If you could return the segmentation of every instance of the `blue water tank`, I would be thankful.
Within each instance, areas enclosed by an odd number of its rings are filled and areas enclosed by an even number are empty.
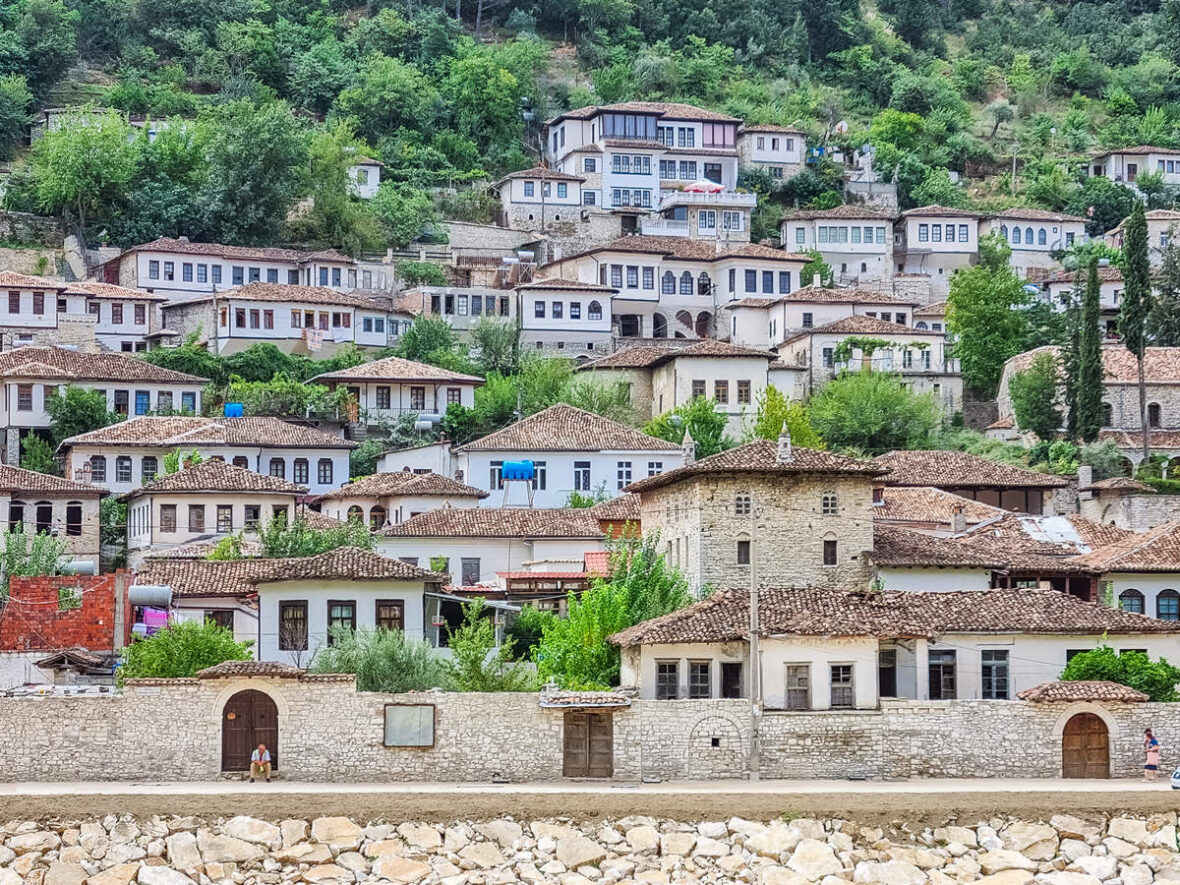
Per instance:
[[[242,403],[230,403],[228,402],[224,404],[224,417],[231,418],[239,418],[244,416],[244,408]]]
[[[530,460],[522,460],[520,461],[505,461],[502,466],[502,478],[505,480],[532,480],[534,477],[534,463]]]

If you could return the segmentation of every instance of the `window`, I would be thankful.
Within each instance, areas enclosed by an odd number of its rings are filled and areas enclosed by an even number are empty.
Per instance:
[[[822,363],[824,367],[830,368],[834,366],[834,347],[824,347],[822,350]]]
[[[706,397],[706,382],[702,379],[695,379],[691,381],[691,397],[694,399]]]
[[[328,633],[327,642],[329,646],[334,645],[336,635],[342,631],[354,632],[356,628],[356,603],[352,601],[329,601],[327,605],[327,621]]]
[[[174,263],[166,260],[163,264],[163,278],[167,281],[173,281],[175,276]]]
[[[148,263],[148,279],[159,279],[160,273],[160,262],[157,260],[150,260]]]
[[[17,411],[32,411],[33,405],[33,386],[28,384],[22,384],[17,386]]]
[[[593,173],[596,172],[596,159],[588,157],[583,159],[583,172]]]
[[[798,711],[811,709],[811,687],[810,664],[787,664],[786,669],[786,709]]]
[[[175,533],[177,529],[177,505],[173,504],[160,505],[159,526],[161,532]]]
[[[749,515],[751,512],[751,497],[747,495],[740,495],[735,497],[735,504],[734,509],[736,515]]]
[[[563,199],[567,198],[568,194],[568,185],[565,183],[557,183],[557,196],[559,199]]]
[[[661,278],[661,294],[666,294],[668,295],[675,294],[676,283],[675,282],[675,275],[670,271],[666,271]]]
[[[1141,614],[1145,614],[1145,603],[1143,594],[1139,591],[1135,589],[1127,589],[1120,594],[1119,599],[1119,608],[1124,611],[1132,613]]]
[[[106,482],[107,461],[105,456],[97,455],[92,455],[89,460],[91,471],[90,478],[92,482]]]
[[[982,672],[982,698],[987,699],[1007,700],[1009,696],[1009,653],[1005,650],[983,650],[981,664]]]
[[[956,675],[955,650],[931,650],[928,654],[929,696],[931,700],[952,699],[956,698]]]
[[[196,281],[199,283],[208,283],[208,265],[204,264],[198,264],[196,267]]]
[[[602,308],[598,301],[592,301],[588,306],[588,311],[587,315],[589,320],[594,321],[602,319]]]
[[[746,405],[751,404],[751,382],[748,380],[739,380],[736,382],[737,398],[738,405]]]
[[[173,394],[169,391],[160,391],[157,395],[157,406],[156,411],[159,413],[171,412],[173,408]]]
[[[757,271],[747,269],[744,273],[745,291],[748,293],[753,293],[757,291]]]
[[[531,181],[525,181],[523,185],[523,192],[525,197],[534,197],[535,193],[535,183]]]
[[[233,286],[239,286],[244,284],[245,280],[245,270],[243,266],[231,266],[231,278]]]
[[[129,392],[125,390],[116,390],[113,397],[114,405],[113,411],[121,415],[127,415],[129,410]]]
[[[723,381],[719,380],[714,382],[714,398],[717,404],[723,405],[728,404],[729,398],[729,388],[728,381]]]
[[[897,697],[897,652],[893,649],[881,649],[878,654],[878,693],[880,697]]]
[[[220,533],[230,532],[233,530],[232,505],[216,505],[216,530]]]
[[[574,478],[574,490],[582,492],[588,492],[591,488],[591,462],[587,461],[575,461],[573,466]]]
[[[205,530],[205,505],[188,505],[187,515],[188,517],[188,528],[191,533],[203,533]]]
[[[410,409],[417,411],[421,411],[425,409],[426,403],[425,387],[421,386],[412,386],[410,389]]]
[[[333,464],[330,458],[322,458],[318,460],[317,471],[317,480],[319,484],[324,485],[332,484],[333,480]]]
[[[464,557],[461,560],[461,583],[466,586],[478,584],[481,578],[480,559]]]
[[[749,565],[751,556],[751,543],[749,539],[736,541],[736,560],[738,565]]]
[[[830,664],[831,688],[830,706],[835,709],[840,707],[845,709],[854,707],[855,703],[853,681],[853,666],[849,664]]]
[[[115,473],[115,480],[119,483],[130,483],[132,480],[132,462],[130,456],[120,456],[116,458]]]
[[[823,564],[826,566],[833,566],[837,565],[838,555],[838,542],[834,539],[824,539],[823,544]]]
[[[124,322],[124,305],[116,303],[111,305],[111,324],[120,325]]]
[[[581,306],[580,302],[571,302],[569,306],[569,315],[571,320],[581,320]]]
[[[663,472],[663,461],[649,461],[647,467],[647,474],[649,477],[657,475]]]
[[[244,529],[257,531],[260,522],[261,506],[256,504],[248,504],[244,506]]]
[[[181,397],[181,409],[186,412],[195,413],[196,409],[196,392],[182,392]]]
[[[679,295],[691,296],[694,291],[693,279],[692,275],[689,271],[685,271],[680,275],[679,290]]]
[[[688,697],[692,699],[711,698],[711,664],[707,661],[690,661],[688,665]]]
[[[656,661],[656,699],[676,699],[678,695],[678,681],[679,661]]]
[[[622,489],[631,483],[632,479],[632,461],[617,461],[617,488]]]
[[[764,294],[774,294],[774,271],[762,271],[762,290]]]
[[[637,288],[639,284],[639,270],[638,266],[626,266],[626,286],[629,288]]]
[[[1159,593],[1156,600],[1157,614],[1157,619],[1173,621],[1180,620],[1180,596],[1174,589],[1165,589]]]
[[[1148,423],[1151,428],[1159,428],[1161,425],[1161,407],[1159,403],[1148,403]]]
[[[918,224],[918,238],[919,242],[928,242],[930,239],[929,224]]]
[[[274,310],[265,310],[262,312],[263,316],[263,329],[274,330]]]
[[[377,600],[375,604],[375,625],[377,629],[398,632],[404,632],[404,602],[399,600]]]
[[[152,481],[156,476],[158,472],[158,459],[153,456],[146,456],[142,459],[141,466],[141,482],[146,483]]]
[[[22,525],[24,518],[24,506],[23,502],[15,501],[11,501],[9,509],[9,529]]]
[[[49,532],[52,527],[53,516],[52,505],[48,502],[43,502],[36,503],[35,510],[35,529],[37,533]]]
[[[555,301],[551,305],[551,313],[553,319],[563,319],[564,307],[563,302]]]
[[[138,390],[135,393],[135,415],[146,415],[150,410],[150,391]]]
[[[190,283],[193,279],[193,264],[186,262],[182,264],[182,280]]]
[[[280,650],[293,651],[306,651],[308,647],[308,605],[306,601],[280,601],[279,606],[279,629],[278,646]]]
[[[813,312],[804,312],[802,315],[802,326],[805,328],[812,328],[814,324]]]
[[[212,282],[219,285],[222,281],[222,267],[219,265],[212,265],[211,269],[212,273]]]
[[[838,502],[836,493],[824,493],[821,499],[821,514],[826,516],[831,515],[833,516],[838,514]]]

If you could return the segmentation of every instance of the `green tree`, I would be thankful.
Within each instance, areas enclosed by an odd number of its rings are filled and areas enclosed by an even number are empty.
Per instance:
[[[965,385],[982,397],[995,396],[1005,361],[1018,353],[1025,331],[1025,320],[1020,309],[1027,300],[1023,284],[1009,266],[1010,248],[997,234],[979,239],[979,264],[955,273],[951,279],[948,297],[947,320],[949,329],[956,337],[955,354],[959,360]]]
[[[356,139],[346,124],[339,123],[334,127],[318,131],[311,137],[309,149],[311,207],[291,224],[292,228],[302,241],[325,247],[334,247],[353,255],[367,249],[375,249],[384,246],[384,235],[375,217],[365,202],[354,195],[350,170],[357,156],[370,152]]]
[[[429,195],[412,186],[384,180],[379,187],[376,195],[369,201],[371,209],[389,244],[395,248],[402,248],[420,236],[430,223],[438,219],[433,201]]]
[[[16,22],[15,35],[24,58],[23,71],[30,85],[41,97],[61,78],[77,58],[76,28],[79,20],[79,13],[68,9],[62,0],[27,0],[17,9],[24,8]]]
[[[874,455],[896,449],[921,448],[927,445],[940,420],[940,413],[932,395],[915,394],[902,384],[899,375],[883,372],[845,372],[825,386],[809,403],[811,423],[822,439],[832,447],[857,449]]]
[[[0,606],[7,602],[9,591],[9,578],[16,577],[57,575],[70,556],[69,546],[65,538],[55,536],[48,532],[26,533],[24,523],[15,523],[0,538]]]
[[[222,359],[204,346],[197,343],[200,334],[199,330],[190,334],[179,347],[163,347],[136,354],[137,357],[151,364],[207,379],[215,384],[224,384],[228,379],[228,373],[225,369]]]
[[[61,468],[54,456],[54,447],[50,442],[31,432],[21,443],[20,468],[46,474],[61,476]]]
[[[118,420],[120,416],[108,410],[106,396],[103,391],[68,385],[58,389],[57,394],[46,399],[45,407],[50,419],[50,430],[54,444],[59,445],[66,439],[108,426]]]
[[[523,129],[519,103],[519,81],[513,74],[499,65],[498,61],[491,52],[480,50],[454,62],[442,83],[440,90],[452,115],[455,129],[460,135],[472,139],[485,151],[493,145],[503,145],[512,141]]]
[[[918,205],[937,205],[951,207],[963,207],[967,205],[967,197],[961,187],[952,181],[946,168],[941,167],[931,169],[924,177],[920,185],[912,191],[912,201]]]
[[[420,133],[429,133],[443,111],[442,101],[429,76],[408,63],[375,53],[362,60],[359,66],[359,75],[355,84],[341,91],[336,103],[336,113],[351,119],[358,134],[374,145],[385,135],[403,128]]]
[[[560,401],[624,424],[632,425],[636,423],[636,411],[631,399],[631,387],[626,381],[607,382],[585,377],[581,377],[570,382],[560,397]]]
[[[127,522],[127,503],[119,500],[114,496],[108,496],[100,499],[99,512],[100,563],[102,573],[109,572],[126,566]]]
[[[476,362],[482,373],[497,372],[503,374],[513,374],[518,370],[520,357],[519,326],[515,322],[485,316],[472,325],[469,333]]]
[[[333,642],[318,649],[310,667],[313,673],[351,673],[356,675],[357,691],[395,693],[426,690],[447,684],[448,672],[446,662],[426,640],[409,638],[401,631],[360,629],[355,631],[343,630],[333,635]]]
[[[512,640],[513,652],[517,660],[531,660],[534,650],[542,639],[544,628],[556,619],[556,614],[551,611],[541,611],[527,604],[510,623],[506,629],[505,636]]]
[[[1152,333],[1152,344],[1162,347],[1173,347],[1180,346],[1180,243],[1173,229],[1170,233],[1168,245],[1164,249],[1160,268],[1156,278],[1157,290],[1149,323]],[[1180,14],[1180,0],[1176,0],[1177,14]]]
[[[1059,365],[1054,353],[1044,352],[1035,357],[1028,369],[1012,375],[1009,382],[1009,392],[1015,413],[1017,425],[1020,430],[1033,432],[1040,440],[1047,441],[1054,439],[1061,428],[1062,413],[1059,407]]]
[[[1108,681],[1125,685],[1147,694],[1150,700],[1156,702],[1175,702],[1180,699],[1175,688],[1180,680],[1180,668],[1175,667],[1162,657],[1153,662],[1146,653],[1138,651],[1116,651],[1105,644],[1098,648],[1074,655],[1067,664],[1060,676],[1061,681],[1093,680]]]
[[[419,315],[400,339],[395,350],[395,355],[405,359],[421,362],[430,362],[440,353],[457,351],[460,346],[452,326],[443,318],[424,315]]]
[[[374,546],[373,537],[364,523],[349,522],[337,527],[319,530],[310,528],[302,518],[297,518],[290,522],[280,519],[272,519],[260,534],[261,552],[262,557],[277,558],[308,557],[339,548],[352,547],[371,551]]]
[[[355,479],[370,475],[376,472],[377,461],[386,448],[381,440],[369,437],[350,453],[350,479]]]
[[[201,670],[228,661],[251,660],[253,656],[251,651],[252,641],[235,642],[232,631],[210,622],[185,621],[171,623],[164,629],[127,647],[123,664],[119,669],[119,682],[131,678],[192,678]]]
[[[1119,312],[1118,327],[1123,345],[1136,358],[1137,368],[1143,457],[1145,461],[1150,457],[1150,431],[1147,413],[1147,397],[1144,362],[1148,336],[1148,320],[1153,309],[1152,281],[1148,250],[1148,234],[1144,206],[1138,200],[1125,226],[1123,275],[1124,279],[1124,292]]]
[[[495,630],[491,614],[482,598],[476,598],[463,605],[463,621],[459,627],[448,630],[448,645],[452,654],[452,670],[450,682],[454,690],[476,692],[526,691],[534,689],[535,680],[531,672],[515,663],[512,639],[506,639],[497,649]]]
[[[695,457],[704,458],[734,446],[734,442],[725,432],[728,419],[724,413],[717,411],[715,401],[704,397],[698,397],[658,416],[643,426],[643,433],[678,444],[683,442],[687,430],[695,444]]]
[[[397,276],[407,287],[432,286],[442,287],[447,285],[447,275],[441,266],[431,261],[404,260],[397,262],[396,267]],[[408,235],[410,231],[404,231],[396,236]],[[417,228],[419,234],[422,228]]]
[[[30,120],[29,112],[33,101],[33,97],[23,76],[13,74],[0,77],[0,159],[10,159],[16,147],[23,138],[24,130]]]
[[[1076,423],[1078,435],[1085,443],[1095,441],[1103,424],[1103,381],[1104,371],[1102,362],[1100,320],[1100,287],[1097,258],[1090,262],[1078,320],[1079,325],[1077,359],[1077,387],[1076,400],[1077,416]]]
[[[802,403],[789,400],[781,390],[768,385],[759,395],[754,416],[747,423],[743,436],[745,442],[761,439],[778,439],[785,425],[794,445],[815,449],[824,449],[824,443],[811,424],[807,406]]]

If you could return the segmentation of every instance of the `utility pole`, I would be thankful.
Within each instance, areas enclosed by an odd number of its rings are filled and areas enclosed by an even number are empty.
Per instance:
[[[755,498],[751,494],[750,518],[750,586],[749,633],[750,737],[749,767],[750,779],[756,781],[760,779],[760,766],[759,733],[761,709],[761,686],[759,648],[759,589],[756,565],[757,561],[757,531],[758,507]]]

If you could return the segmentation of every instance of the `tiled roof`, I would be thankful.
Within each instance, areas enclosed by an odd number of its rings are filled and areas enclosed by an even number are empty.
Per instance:
[[[111,426],[71,437],[60,444],[64,448],[77,445],[100,446],[186,447],[201,446],[256,446],[290,448],[320,448],[351,449],[357,447],[357,443],[325,432],[272,417],[223,418],[140,416]]]
[[[967,210],[936,205],[927,205],[902,212],[898,218],[906,218],[912,216],[934,216],[947,217],[982,218],[981,213]]]
[[[50,280],[42,277],[34,276],[8,271],[0,271],[0,288],[7,289],[21,289],[63,290],[68,287],[65,282]]]
[[[122,300],[168,301],[168,295],[129,288],[94,280],[68,283],[66,289],[66,294],[79,294],[91,298]]]
[[[467,509],[445,508],[419,514],[397,525],[389,526],[377,532],[378,536],[397,537],[533,538],[561,538],[598,539],[603,537],[598,518],[589,509],[475,508]]]
[[[402,561],[355,547],[340,547],[315,556],[265,560],[257,560],[263,564],[250,577],[250,583],[256,585],[288,581],[311,580],[405,580],[441,583],[445,576]]]
[[[586,291],[608,293],[616,293],[617,289],[595,283],[589,283],[575,280],[560,278],[541,278],[516,286],[517,290],[530,291]]]
[[[755,244],[728,247],[719,251],[714,243],[709,241],[679,237],[636,235],[627,235],[560,260],[564,260],[602,252],[617,252],[660,255],[675,259],[711,262],[738,257],[755,258],[806,263],[811,259],[807,256]]]
[[[503,451],[520,453],[521,457],[532,451],[597,451],[601,450],[671,452],[680,450],[680,446],[645,434],[634,428],[561,402],[500,430],[455,449],[456,452]]]
[[[591,513],[598,519],[604,521],[639,521],[641,513],[639,496],[628,493],[623,493],[612,499],[589,508]]]
[[[626,347],[606,356],[585,363],[577,367],[575,371],[586,371],[600,369],[631,369],[648,368],[654,365],[666,356],[670,348],[660,346],[641,345],[637,346]]]
[[[1085,285],[1089,272],[1087,268],[1083,268],[1076,270],[1059,270],[1039,281],[1044,284],[1065,283]],[[1097,268],[1097,273],[1100,283],[1112,283],[1117,284],[1123,282],[1123,276],[1120,268],[1113,266],[1101,266]]]
[[[890,485],[947,487],[952,488],[1054,488],[1068,485],[1064,478],[1009,465],[963,452],[932,450],[893,451],[874,458],[873,464],[890,472],[885,481]]]
[[[1099,434],[1099,443],[1110,442],[1123,449],[1140,450],[1142,445],[1142,434],[1137,431],[1101,430]],[[1150,433],[1151,447],[1156,450],[1180,448],[1180,430],[1159,430],[1153,429]]]
[[[1171,572],[1180,571],[1180,523],[1173,522],[1164,524],[1144,533],[1125,533],[1124,536],[1076,558],[1078,563],[1106,572]]]
[[[833,334],[874,335],[934,336],[941,337],[941,333],[917,329],[901,324],[863,315],[854,315],[839,319],[821,326],[806,330],[800,335]]]
[[[1107,156],[1113,154],[1139,154],[1137,155],[1149,154],[1180,155],[1180,150],[1170,148],[1146,145],[1137,145],[1132,147],[1113,148],[1096,155],[1096,157]]]
[[[417,381],[467,383],[482,384],[484,380],[477,376],[462,374],[431,365],[392,356],[316,376],[311,381],[321,382],[330,381],[334,382],[367,381],[410,382]]]
[[[197,679],[212,679],[242,677],[256,677],[299,678],[304,674],[304,670],[293,665],[271,661],[227,661],[198,671],[196,675]]]
[[[117,381],[128,382],[139,381],[153,383],[203,385],[207,383],[207,379],[160,367],[128,355],[110,352],[88,353],[52,346],[17,347],[0,353],[0,378],[19,379],[35,379],[48,378],[65,381]]]
[[[876,565],[885,566],[939,567],[993,569],[1007,567],[1007,560],[993,550],[983,550],[956,541],[939,538],[898,527],[875,523],[873,550],[866,553]]]
[[[1062,516],[1026,516],[1010,514],[1001,519],[979,525],[957,539],[958,543],[972,546],[981,551],[987,551],[1008,561],[1011,567],[1027,569],[1043,568],[1083,572],[1101,571],[1101,565],[1091,561],[1088,555],[1139,536],[1116,526],[1095,522],[1078,515]]]
[[[305,523],[307,527],[319,531],[328,530],[338,528],[346,523],[343,521],[315,511],[304,509],[299,513],[299,519]]]
[[[1128,686],[1108,681],[1096,680],[1079,680],[1042,683],[1019,692],[1017,698],[1034,703],[1061,702],[1065,703],[1095,701],[1134,702],[1144,702],[1149,700],[1149,696]]]
[[[255,596],[256,590],[249,580],[271,567],[271,560],[249,558],[225,561],[166,557],[154,557],[145,559],[136,576],[136,583],[143,585],[170,585],[174,597],[230,597],[243,598]]]
[[[759,133],[763,132],[782,133],[793,133],[804,134],[802,130],[795,127],[773,124],[745,124],[740,128],[739,133]]]
[[[1147,384],[1180,383],[1180,347],[1146,347],[1145,352],[1144,367]],[[1102,345],[1102,356],[1104,383],[1137,384],[1137,363],[1134,356],[1120,344]],[[1005,365],[1006,369],[1012,373],[1026,370],[1038,355],[1043,353],[1058,354],[1057,346],[1049,345],[1019,354],[1009,359]],[[1152,431],[1153,438],[1158,431]]]
[[[1163,621],[1090,603],[1060,591],[1035,589],[1004,589],[944,592],[844,592],[823,588],[773,589],[760,590],[760,636],[798,635],[836,637],[858,636],[935,638],[952,633],[985,633],[1078,635],[1179,633],[1180,622]],[[721,589],[706,599],[675,612],[638,624],[608,638],[617,645],[727,642],[748,639],[749,599],[746,589]]]
[[[916,308],[912,314],[915,319],[926,317],[945,317],[947,309],[947,301],[943,300]]]
[[[639,480],[626,488],[631,492],[645,492],[692,477],[716,474],[750,474],[786,476],[804,474],[881,476],[886,470],[871,462],[843,455],[800,447],[792,447],[791,460],[782,463],[777,460],[779,444],[778,440],[757,440],[748,444],[719,453],[658,475]]]
[[[149,549],[145,554],[145,562],[162,559],[175,560],[179,559],[198,560],[207,560],[209,556],[220,544],[222,536],[205,536],[200,540],[192,541],[172,547],[157,546]],[[239,541],[241,556],[248,558],[259,558],[262,554],[262,543],[254,537],[244,537]],[[147,570],[148,566],[143,565],[141,571]],[[301,514],[300,519],[306,518]]]
[[[378,473],[361,478],[320,496],[319,501],[362,497],[373,498],[407,495],[484,498],[488,497],[488,492],[466,485],[446,476],[433,473],[419,474],[407,471]]]
[[[231,301],[245,301],[277,303],[315,304],[320,305],[349,307],[378,311],[381,307],[372,299],[364,296],[341,292],[325,287],[259,282],[251,282],[210,295],[173,303],[170,307],[179,308],[187,305],[215,300],[224,303]]]
[[[1015,426],[1013,417],[1002,417],[987,425],[986,430],[998,429],[1011,429]]]
[[[730,310],[737,309],[760,309],[768,307],[780,302],[778,298],[757,297],[743,297],[730,302],[726,305]]]
[[[801,210],[789,211],[783,215],[782,221],[834,219],[869,219],[893,221],[893,215],[864,205],[856,204],[843,204],[834,208],[821,210]]]
[[[830,288],[811,286],[804,286],[776,300],[783,302],[828,303],[904,304],[913,306],[915,302],[911,299],[871,290],[850,288]]]
[[[162,237],[153,241],[135,246],[127,250],[124,254],[146,251],[168,252],[235,259],[305,263],[315,260],[321,260],[345,263],[353,263],[351,258],[333,250],[320,250],[312,252],[275,247],[234,246],[214,243],[195,242],[172,238]]]
[[[640,347],[630,348],[585,364],[578,369],[619,368],[646,368],[658,366],[677,359],[706,358],[763,358],[769,361],[776,357],[772,352],[732,344],[714,339],[703,339],[683,347]]]
[[[1002,210],[997,212],[989,213],[987,217],[991,218],[1029,220],[1053,222],[1073,222],[1084,223],[1089,220],[1083,217],[1035,208],[1023,207]]]
[[[588,576],[593,577],[609,577],[611,568],[610,565],[610,559],[611,555],[609,551],[586,551],[584,559],[585,570]]]
[[[209,459],[157,479],[121,496],[121,500],[131,500],[140,496],[161,493],[200,493],[209,492],[262,493],[304,495],[308,494],[308,487],[279,478],[259,473],[218,460]]]
[[[582,177],[551,168],[540,166],[535,166],[531,168],[510,173],[501,178],[499,182],[516,179],[533,179],[553,181],[574,181],[581,182],[586,180]]]
[[[887,486],[883,491],[881,503],[873,506],[873,520],[933,523],[950,525],[957,507],[961,510],[968,524],[974,524],[1006,516],[1008,512],[1002,509],[932,487]]]
[[[0,491],[9,493],[34,492],[45,496],[96,497],[108,494],[107,490],[93,484],[76,481],[0,463]]]
[[[1129,477],[1115,477],[1094,482],[1087,488],[1091,490],[1106,491],[1118,491],[1140,493],[1150,493],[1154,494],[1156,490],[1148,484]]]
[[[549,121],[550,126],[563,119],[589,119],[603,112],[626,113],[641,113],[662,115],[671,119],[684,120],[716,121],[740,123],[738,118],[686,104],[662,102],[629,101],[610,105],[588,106],[568,111]]]

